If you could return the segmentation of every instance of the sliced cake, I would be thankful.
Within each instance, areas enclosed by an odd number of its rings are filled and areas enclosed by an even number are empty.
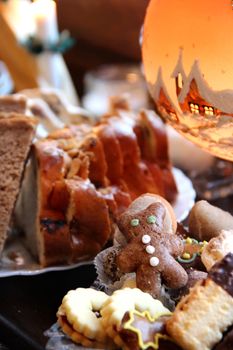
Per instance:
[[[0,252],[2,251],[7,235],[8,230],[10,225],[11,217],[19,190],[22,177],[26,160],[28,156],[34,133],[34,123],[33,119],[25,117],[26,116],[14,113],[6,113],[8,114],[1,113],[0,116],[0,219]]]

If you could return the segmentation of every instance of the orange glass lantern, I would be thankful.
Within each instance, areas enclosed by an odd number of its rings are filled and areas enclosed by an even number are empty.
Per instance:
[[[143,44],[142,51],[145,73],[150,92],[158,110],[162,117],[184,136],[215,155],[228,160],[233,160],[233,40],[232,36],[233,30],[233,1],[229,0],[151,0],[147,10],[144,25]]]

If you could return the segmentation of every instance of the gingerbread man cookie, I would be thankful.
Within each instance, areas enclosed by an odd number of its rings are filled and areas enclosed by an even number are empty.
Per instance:
[[[154,298],[159,298],[161,293],[161,284],[163,281],[168,288],[180,288],[186,285],[188,277],[186,272],[176,259],[178,256],[182,255],[184,247],[182,239],[175,234],[164,231],[164,222],[166,211],[165,204],[160,202],[156,202],[151,204],[144,209],[133,213],[127,210],[120,216],[118,224],[121,231],[127,239],[128,243],[120,252],[117,257],[117,265],[123,273],[136,272],[136,281],[137,287],[144,291],[150,293]]]

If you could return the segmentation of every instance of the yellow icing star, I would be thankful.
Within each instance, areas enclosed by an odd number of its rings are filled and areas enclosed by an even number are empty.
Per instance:
[[[140,349],[145,350],[149,348],[150,347],[156,350],[160,349],[159,348],[159,341],[160,339],[171,340],[171,338],[164,334],[158,333],[155,334],[154,338],[154,342],[150,341],[144,343],[141,330],[133,326],[133,322],[135,321],[134,316],[135,315],[146,319],[151,323],[155,322],[159,317],[164,316],[169,316],[172,314],[168,313],[158,313],[153,319],[148,311],[140,312],[136,310],[132,310],[130,311],[129,312],[129,319],[124,325],[124,329],[130,330],[137,334],[139,343]]]

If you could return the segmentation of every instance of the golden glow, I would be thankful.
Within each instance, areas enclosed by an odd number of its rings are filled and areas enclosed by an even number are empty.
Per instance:
[[[134,83],[138,81],[138,75],[135,73],[128,73],[126,78],[128,82],[129,81],[130,83]]]
[[[198,114],[199,114],[199,105],[194,103],[190,103],[190,109],[191,113]]]
[[[204,106],[204,109],[205,115],[214,115],[214,111],[213,107],[209,106]]]
[[[42,18],[47,17],[49,11],[51,11],[51,7],[53,12],[54,10],[56,5],[54,1],[52,0],[34,0],[33,4],[34,10],[36,14],[37,17],[41,17]]]
[[[11,0],[6,2],[0,2],[0,11],[3,15],[7,22],[10,27],[19,41],[25,41],[29,35],[33,35],[35,32],[35,26],[34,19],[32,15],[32,10],[30,1],[24,0]]]
[[[152,96],[156,104],[157,110],[175,129],[188,139],[218,157],[233,161],[233,44],[231,40],[233,21],[233,1],[225,0],[151,0],[148,7],[144,23],[142,52],[145,76]]]
[[[179,73],[178,76],[178,86],[181,90],[183,86],[183,79],[181,73]]]
[[[51,0],[35,0],[32,4],[33,11],[36,27],[36,35],[39,39],[43,41],[56,42],[58,39],[58,29],[57,22],[56,5],[55,1]]]
[[[144,26],[143,48],[142,52],[146,77],[149,83],[154,84],[156,80],[159,67],[162,67],[162,74],[163,80],[169,95],[173,102],[177,103],[176,91],[173,80],[171,76],[177,62],[181,48],[183,55],[183,64],[185,72],[189,73],[195,60],[198,60],[201,70],[204,74],[205,79],[213,90],[217,91],[227,89],[233,89],[233,45],[229,44],[229,37],[232,33],[233,19],[233,12],[230,0],[191,0],[187,1],[181,0],[151,0],[147,10]]]

